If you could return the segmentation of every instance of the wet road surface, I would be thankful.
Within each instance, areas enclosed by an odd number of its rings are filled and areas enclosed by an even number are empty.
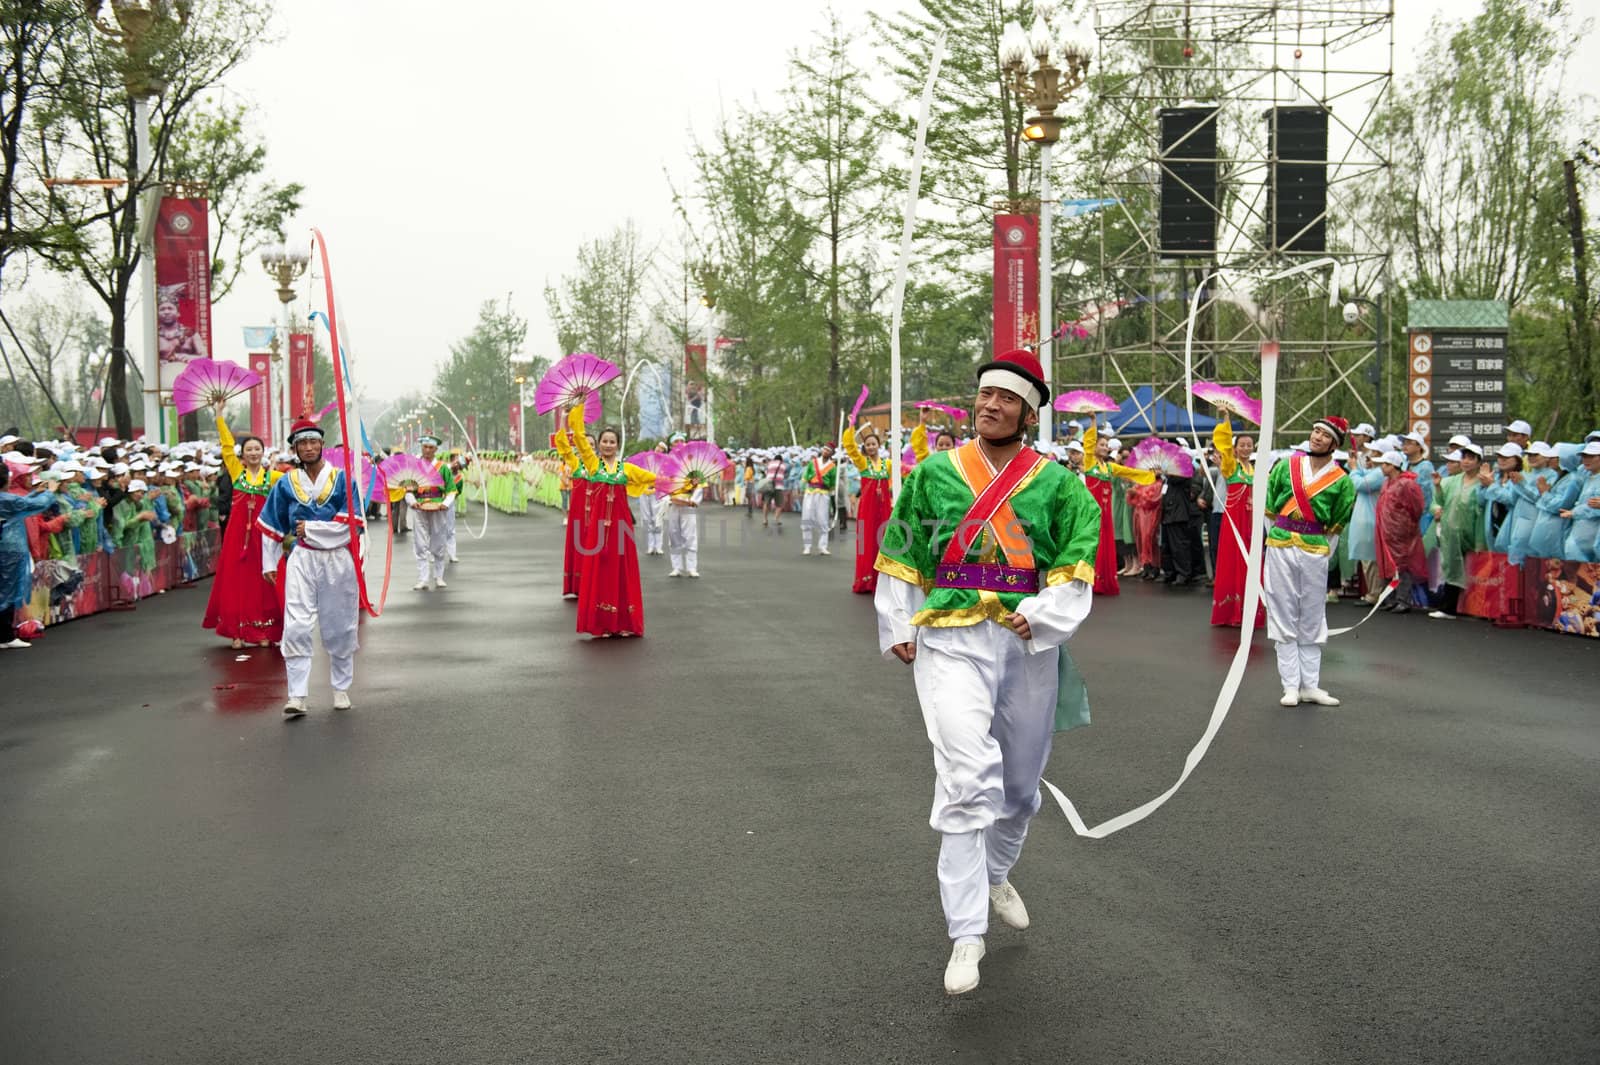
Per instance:
[[[203,587],[55,629],[34,649],[0,656],[0,1060],[9,1063],[857,1062],[1588,1063],[1600,1058],[1600,646],[1574,638],[1385,615],[1329,646],[1323,677],[1344,708],[1281,710],[1269,648],[1259,640],[1239,703],[1195,776],[1155,817],[1103,842],[1079,840],[1047,800],[1014,878],[1034,918],[1028,932],[992,929],[979,991],[950,1001],[940,987],[947,952],[933,874],[930,759],[907,668],[878,659],[870,601],[849,594],[850,542],[828,557],[800,558],[797,519],[778,533],[710,507],[698,581],[666,579],[665,558],[644,558],[648,638],[591,642],[572,636],[573,607],[558,599],[561,526],[551,513],[492,519],[484,542],[465,535],[446,591],[414,594],[405,541],[385,616],[365,624],[352,713],[333,714],[320,655],[306,720],[281,721],[282,666],[274,651],[239,656],[199,627]],[[1095,824],[1165,789],[1203,728],[1237,636],[1208,628],[1208,595],[1139,585],[1100,603],[1073,648],[1092,690],[1095,725],[1061,737],[1048,774]]]

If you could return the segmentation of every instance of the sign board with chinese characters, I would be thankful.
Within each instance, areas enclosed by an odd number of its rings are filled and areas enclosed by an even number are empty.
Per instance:
[[[1508,330],[1501,328],[1420,328],[1414,324],[1408,329],[1408,429],[1426,437],[1436,459],[1445,453],[1450,437],[1463,434],[1484,445],[1498,442],[1510,417],[1506,404],[1506,373]]]

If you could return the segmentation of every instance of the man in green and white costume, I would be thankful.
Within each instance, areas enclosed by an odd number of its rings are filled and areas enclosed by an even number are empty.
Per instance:
[[[450,523],[458,488],[450,463],[436,458],[441,441],[432,435],[420,438],[420,454],[423,461],[434,465],[442,479],[442,486],[423,488],[406,495],[413,522],[413,547],[418,569],[418,580],[413,590],[428,590],[447,587],[444,575],[446,566],[450,559]]]
[[[823,445],[818,454],[805,464],[802,476],[803,490],[801,528],[803,555],[811,555],[813,539],[821,555],[829,555],[830,510],[829,505],[837,485],[838,465],[834,459],[832,443]]]
[[[1302,702],[1337,707],[1339,700],[1320,687],[1321,648],[1327,639],[1326,598],[1332,543],[1350,519],[1355,501],[1354,481],[1334,462],[1334,451],[1345,442],[1349,424],[1342,417],[1328,416],[1314,422],[1307,454],[1292,454],[1270,469],[1265,507],[1268,521],[1263,577],[1269,639],[1277,644],[1278,667],[1283,690],[1281,705],[1295,706]]]
[[[930,824],[942,834],[938,868],[941,899],[953,948],[943,983],[955,995],[976,988],[991,902],[1005,924],[1025,929],[1029,916],[1009,878],[1040,800],[1039,784],[1054,732],[1061,648],[1089,614],[1101,518],[1098,505],[1078,477],[1022,443],[1049,391],[1035,356],[1015,350],[979,368],[975,439],[951,451],[933,453],[910,473],[880,542],[876,596],[881,652],[913,665],[918,696],[934,754],[936,784]]]

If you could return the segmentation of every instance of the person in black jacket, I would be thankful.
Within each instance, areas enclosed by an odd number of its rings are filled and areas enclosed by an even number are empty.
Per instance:
[[[1165,475],[1165,493],[1162,497],[1162,555],[1163,571],[1158,581],[1176,586],[1187,586],[1198,582],[1193,562],[1199,554],[1199,543],[1195,536],[1202,515],[1198,503],[1198,487],[1194,478]]]

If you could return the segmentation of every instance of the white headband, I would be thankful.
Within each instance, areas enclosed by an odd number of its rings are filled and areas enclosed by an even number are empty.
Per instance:
[[[1043,399],[1037,386],[1027,378],[1013,371],[1001,368],[991,368],[982,372],[978,382],[979,388],[992,387],[999,387],[1019,395],[1030,408],[1037,410]]]

